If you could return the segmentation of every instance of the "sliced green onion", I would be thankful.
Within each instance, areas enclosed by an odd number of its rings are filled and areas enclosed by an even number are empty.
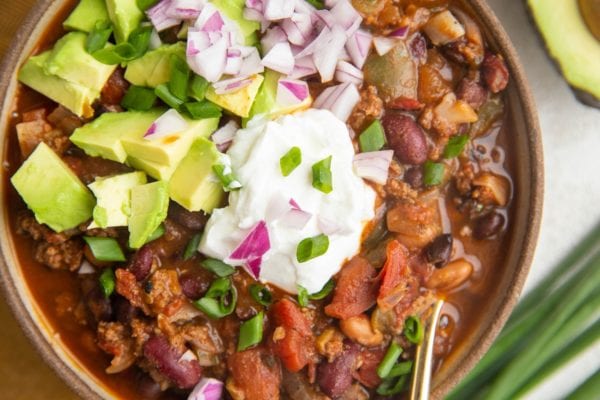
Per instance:
[[[204,100],[204,101],[185,103],[183,107],[191,117],[192,119],[197,120],[211,118],[220,118],[222,114],[222,109],[215,104],[209,101]]]
[[[326,253],[328,249],[329,245],[329,239],[325,234],[320,234],[320,235],[302,240],[299,244],[297,248],[296,254],[298,262],[302,263],[310,260],[320,256]]]
[[[124,63],[138,58],[145,54],[149,46],[152,29],[150,26],[140,26],[131,33],[127,42],[124,42],[114,46],[101,48],[93,53],[92,56],[102,63],[109,65],[114,65]]]
[[[198,300],[193,302],[194,305],[212,319],[219,319],[231,314],[235,309],[237,298],[237,290],[232,284],[230,279],[226,278],[217,278],[211,285],[205,296]]]
[[[396,380],[392,379],[385,380],[380,384],[376,390],[377,393],[383,396],[392,396],[403,392],[406,388],[408,381],[408,375],[403,375]]]
[[[306,1],[318,10],[324,9],[325,8],[324,1],[318,0],[306,0]]]
[[[272,293],[265,287],[261,285],[257,284],[253,284],[249,286],[249,291],[254,300],[260,304],[266,307],[272,304]]]
[[[235,268],[219,260],[209,258],[202,261],[201,264],[202,267],[212,272],[216,275],[220,277],[226,277],[231,275],[235,272]]]
[[[107,20],[100,20],[96,22],[94,27],[87,37],[86,39],[85,48],[87,52],[91,54],[105,47],[111,35],[113,30],[111,22]]]
[[[298,295],[298,301],[299,305],[303,307],[307,307],[309,302],[309,297],[307,289],[299,285],[297,285]]]
[[[100,274],[99,280],[103,294],[107,299],[114,292],[115,286],[115,274],[111,268],[107,268]]]
[[[138,7],[141,11],[145,11],[155,5],[158,1],[159,0],[137,0],[136,3]]]
[[[148,50],[150,44],[150,40],[153,28],[152,26],[146,25],[142,25],[137,28],[131,32],[128,38],[128,42],[134,47],[136,54],[136,58],[138,58],[145,54]]]
[[[261,310],[257,315],[246,321],[241,324],[239,336],[237,350],[242,351],[247,349],[261,342],[263,337],[264,314]]]
[[[176,97],[183,101],[187,100],[188,90],[188,86],[190,75],[190,70],[186,61],[182,60],[179,56],[171,55],[171,75],[169,83],[169,89],[172,94]]]
[[[321,300],[328,296],[332,291],[335,286],[335,281],[332,279],[330,279],[319,292],[313,293],[308,296],[310,300]]]
[[[184,262],[190,259],[196,254],[202,236],[201,234],[197,234],[192,237],[192,238],[187,245],[184,251],[183,258]],[[216,261],[218,260],[214,260],[212,261]]]
[[[383,359],[379,365],[376,371],[378,376],[383,379],[387,378],[403,351],[403,350],[396,342],[392,342],[389,347]]]
[[[242,186],[233,173],[228,165],[220,164],[215,164],[212,168],[215,174],[221,182],[224,190],[228,192],[240,189]]]
[[[426,186],[433,186],[438,185],[442,182],[445,172],[445,168],[444,164],[440,163],[436,163],[429,160],[424,164],[424,170],[423,181]]]
[[[160,84],[155,89],[155,94],[165,103],[172,108],[178,110],[185,103],[177,97],[172,94],[169,89],[167,84]]]
[[[322,192],[328,194],[333,190],[332,179],[331,166],[332,156],[330,156],[316,163],[312,167],[312,171],[313,179],[312,183],[313,187]]]
[[[404,331],[403,332],[407,339],[412,343],[417,344],[421,343],[423,338],[424,332],[423,326],[419,318],[415,316],[409,316],[405,321]]]
[[[300,147],[292,147],[285,155],[281,157],[280,162],[280,166],[283,176],[288,176],[301,164],[302,160],[302,155]]]
[[[150,110],[154,105],[156,101],[157,97],[153,90],[148,88],[137,86],[130,86],[122,100],[121,106],[128,110],[145,111]]]
[[[397,363],[397,364],[393,366],[387,377],[388,378],[392,378],[410,374],[412,372],[413,362],[411,361],[405,361],[403,362]]]
[[[385,135],[383,127],[379,120],[376,120],[360,134],[359,139],[359,143],[361,152],[370,152],[377,151],[384,147],[386,143]]]
[[[164,224],[161,223],[157,228],[148,238],[146,242],[147,243],[151,242],[155,240],[156,240],[164,235],[166,230]]]
[[[189,92],[190,97],[194,98],[195,100],[200,101],[204,100],[206,92],[209,86],[209,83],[204,77],[194,74],[190,81]]]
[[[445,148],[443,153],[443,157],[447,159],[454,158],[460,155],[469,139],[469,135],[464,134],[460,135],[454,136],[450,138]]]
[[[88,245],[94,257],[95,258],[100,261],[115,262],[126,261],[125,256],[118,242],[114,238],[106,237],[94,237],[84,236],[83,239]]]

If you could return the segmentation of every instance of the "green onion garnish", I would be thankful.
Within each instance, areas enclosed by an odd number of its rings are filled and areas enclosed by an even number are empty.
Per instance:
[[[281,157],[280,162],[280,166],[282,174],[287,177],[289,175],[300,165],[302,161],[302,156],[300,147],[292,147],[285,155]]]
[[[392,342],[389,347],[383,359],[376,370],[379,377],[383,379],[387,378],[403,351],[403,350],[396,342]]]
[[[405,321],[404,331],[403,332],[407,339],[411,342],[415,344],[420,344],[423,338],[424,332],[423,326],[419,318],[415,316],[409,316]]]
[[[268,307],[272,302],[272,293],[265,287],[261,285],[257,284],[253,284],[249,286],[249,291],[254,300],[263,306]]]
[[[321,300],[328,296],[332,291],[335,286],[335,281],[332,279],[330,279],[319,292],[313,293],[308,296],[310,300]]]
[[[261,310],[257,315],[246,321],[241,324],[239,336],[237,350],[242,351],[261,342],[262,341],[263,333],[264,314]]]
[[[161,223],[157,228],[148,238],[146,242],[147,243],[151,242],[163,236],[164,235],[166,230],[164,224]]]
[[[215,174],[221,182],[224,190],[228,192],[240,189],[242,186],[241,184],[234,175],[229,166],[222,164],[215,164],[212,168]]]
[[[307,289],[299,285],[297,285],[298,295],[298,302],[300,306],[304,307],[308,306],[309,301],[309,297]]]
[[[324,1],[318,0],[306,0],[306,1],[318,10],[324,9],[325,8]]]
[[[150,8],[157,3],[158,0],[137,0],[136,3],[138,7],[141,11],[145,11]]]
[[[442,182],[445,172],[445,168],[444,164],[440,163],[436,163],[429,160],[424,164],[424,170],[423,181],[426,186],[433,186],[438,185]]]
[[[198,101],[201,101],[205,99],[205,95],[207,90],[209,86],[209,82],[201,76],[194,74],[190,82],[189,91],[189,96]]]
[[[235,309],[237,298],[237,290],[232,284],[230,279],[226,278],[217,278],[211,285],[205,296],[198,300],[193,302],[194,305],[212,319],[218,319],[231,314]]]
[[[383,396],[392,396],[400,393],[405,390],[408,380],[409,375],[403,375],[396,380],[392,379],[385,380],[377,387],[376,392]]]
[[[130,86],[128,90],[122,100],[121,106],[128,110],[145,111],[150,110],[154,105],[156,101],[157,97],[153,90],[148,88],[137,86]]]
[[[115,262],[126,261],[125,256],[118,242],[114,238],[106,237],[94,237],[84,236],[83,239],[88,245],[94,257],[95,258],[100,261]]]
[[[360,134],[359,139],[359,143],[361,152],[368,152],[377,151],[381,149],[386,143],[385,135],[384,130],[380,121],[376,120]]]
[[[460,155],[469,139],[469,135],[464,134],[460,135],[454,136],[450,138],[445,148],[443,153],[443,157],[447,159],[454,158]]]
[[[298,262],[302,263],[325,254],[327,252],[329,245],[329,239],[325,234],[320,234],[320,235],[302,240],[297,247],[296,255]]]
[[[138,58],[145,54],[148,49],[152,30],[152,26],[140,26],[131,33],[127,41],[111,47],[105,47],[95,51],[92,56],[102,63],[109,65],[114,65],[124,63]]]
[[[235,268],[219,260],[209,258],[202,261],[201,264],[202,267],[212,272],[216,275],[220,277],[226,277],[231,275],[235,272]]]
[[[388,378],[393,378],[409,374],[412,372],[413,362],[411,361],[405,361],[403,362],[397,363],[397,364],[393,366],[387,377]]]
[[[103,294],[107,299],[114,292],[115,286],[115,276],[113,271],[111,268],[107,268],[100,274],[99,280]]]
[[[190,259],[196,254],[202,236],[199,232],[199,234],[194,235],[190,241],[188,243],[184,251],[183,258],[184,262]]]
[[[168,82],[170,92],[176,97],[183,101],[187,100],[188,90],[188,84],[190,76],[190,70],[188,66],[187,62],[177,56],[173,55],[171,57],[171,75],[169,83]]]
[[[155,89],[155,94],[165,103],[172,108],[178,110],[185,103],[177,97],[172,94],[169,89],[167,84],[160,84]]]
[[[111,22],[107,20],[100,20],[96,22],[94,27],[86,39],[85,48],[87,52],[91,54],[105,47],[113,31]]]
[[[211,118],[220,118],[222,114],[222,109],[215,104],[209,101],[204,100],[204,101],[186,103],[182,106],[185,109],[192,119],[197,120]]]
[[[332,183],[332,179],[331,166],[332,156],[330,156],[313,165],[312,168],[313,181],[312,182],[313,187],[327,194],[331,192],[333,188]]]

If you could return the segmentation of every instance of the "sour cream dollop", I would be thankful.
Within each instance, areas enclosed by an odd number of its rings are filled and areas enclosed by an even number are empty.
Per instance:
[[[248,123],[247,129],[238,130],[228,151],[233,171],[242,185],[241,189],[230,194],[228,207],[214,210],[207,224],[199,248],[201,253],[235,266],[241,266],[239,260],[233,260],[230,256],[256,225],[264,221],[268,229],[270,248],[262,257],[259,278],[262,282],[272,284],[290,293],[297,293],[298,284],[307,289],[308,293],[318,292],[341,267],[344,262],[359,252],[361,235],[365,224],[374,217],[375,193],[353,170],[354,150],[347,127],[329,111],[312,109],[301,113],[284,116],[272,122],[257,118]],[[329,239],[329,248],[325,254],[302,263],[298,262],[295,251],[302,240],[325,233]],[[331,167],[333,190],[326,194],[314,188],[312,182],[312,165],[332,155]],[[293,147],[300,147],[303,161],[288,177],[283,176],[279,160]],[[300,229],[297,224],[290,224],[286,212],[294,206],[311,215],[309,221]]]

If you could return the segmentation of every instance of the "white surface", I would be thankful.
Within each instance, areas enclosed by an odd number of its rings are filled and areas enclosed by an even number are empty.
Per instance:
[[[574,245],[600,221],[600,157],[598,153],[600,146],[600,110],[584,106],[577,102],[555,66],[545,53],[541,39],[535,30],[525,7],[525,0],[489,0],[490,4],[508,32],[521,58],[536,100],[541,124],[544,148],[546,187],[544,209],[540,238],[531,272],[526,285],[526,291],[541,280]],[[551,379],[528,394],[527,399],[538,400],[562,399],[587,377],[600,368],[600,341],[593,349],[556,374]]]

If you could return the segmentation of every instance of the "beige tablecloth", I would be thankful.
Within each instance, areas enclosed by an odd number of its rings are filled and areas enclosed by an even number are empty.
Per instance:
[[[0,398],[14,400],[47,399],[68,400],[77,398],[43,361],[23,334],[3,299],[0,299],[0,385],[1,391]],[[21,22],[34,0],[0,0],[2,4],[2,9],[0,25],[0,59],[3,56]]]

